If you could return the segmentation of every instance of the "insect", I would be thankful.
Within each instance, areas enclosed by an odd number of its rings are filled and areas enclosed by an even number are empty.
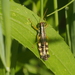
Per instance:
[[[38,43],[38,48],[40,53],[40,57],[44,60],[47,60],[49,58],[48,45],[48,44],[45,31],[45,26],[47,25],[46,22],[40,22],[38,25],[38,33],[37,37]]]
[[[38,45],[38,50],[39,50],[40,56],[43,60],[47,60],[49,58],[49,52],[48,52],[48,42],[47,42],[46,33],[45,33],[45,28],[47,24],[46,24],[46,22],[40,22],[40,23],[38,23],[37,27],[35,27],[32,25],[33,28],[36,30],[37,30],[37,42],[39,43],[37,44]],[[30,20],[30,19],[29,19]],[[31,22],[31,21],[30,22]]]

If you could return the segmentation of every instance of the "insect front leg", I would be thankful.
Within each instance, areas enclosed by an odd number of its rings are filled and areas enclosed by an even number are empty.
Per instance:
[[[34,30],[38,31],[38,28],[33,25],[31,25],[33,29],[36,29]]]
[[[28,19],[31,23],[31,27],[37,31],[38,31],[38,28],[36,26],[32,25],[32,23],[30,19]]]
[[[44,27],[46,28],[48,26],[47,22]]]

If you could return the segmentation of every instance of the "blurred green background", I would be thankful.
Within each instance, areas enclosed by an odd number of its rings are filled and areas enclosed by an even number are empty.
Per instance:
[[[68,6],[66,7],[68,8],[63,9],[58,12],[56,12],[56,17],[55,14],[51,15],[47,17],[47,15],[55,11],[68,4],[71,0],[56,0],[57,3],[55,3],[55,0],[44,0],[44,20],[46,20],[48,24],[49,24],[62,36],[68,45],[69,45],[71,50],[73,54],[75,54],[74,50],[75,52],[74,43],[75,43],[74,40],[75,36],[74,31],[75,30],[74,27],[75,29],[74,24],[74,16],[75,12],[74,14],[75,8],[75,2],[71,4]],[[13,56],[12,54],[11,60],[12,58],[11,63],[12,66],[10,67],[15,67],[16,64],[16,72],[15,70],[16,74],[15,75],[56,75],[46,67],[42,62],[43,61],[41,61],[27,48],[23,47],[20,43],[15,40],[13,40],[11,49]],[[37,14],[40,18],[40,0],[13,0],[15,2],[22,5],[26,7]],[[18,57],[14,57],[15,55],[16,54],[17,54],[16,56]],[[71,46],[70,44],[69,42],[71,42]],[[69,37],[72,39],[67,38]],[[0,62],[1,64],[3,63],[1,62]],[[12,70],[13,72],[15,71],[13,70]],[[9,0],[11,1],[13,1],[11,0]],[[67,26],[68,24],[68,28]],[[68,34],[69,32],[69,36]],[[15,60],[13,59],[15,58]],[[11,74],[13,75],[15,74]],[[17,51],[14,51],[15,50]],[[13,61],[14,60],[14,63]]]

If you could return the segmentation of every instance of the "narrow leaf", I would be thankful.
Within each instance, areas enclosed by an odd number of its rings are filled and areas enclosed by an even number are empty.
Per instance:
[[[3,38],[1,25],[0,23],[0,57],[2,61],[2,62],[6,69],[6,66],[5,55],[4,47]]]
[[[75,60],[72,54],[69,49],[69,48],[61,36],[49,25],[48,25],[46,29],[46,33],[48,37],[49,47],[50,58],[46,61],[44,61],[41,59],[40,58],[39,53],[37,47],[37,43],[36,45],[37,40],[35,43],[36,37],[37,32],[31,27],[31,23],[32,21],[32,24],[36,26],[39,21],[39,18],[36,14],[29,10],[25,7],[23,6],[12,2],[11,5],[11,18],[12,26],[11,24],[12,31],[11,29],[12,33],[12,38],[16,39],[16,40],[24,46],[30,49],[35,55],[36,56],[44,63],[47,67],[48,68],[54,72],[55,74],[56,75],[75,75]],[[2,16],[1,13],[0,11],[0,16]],[[30,23],[29,18],[31,21]],[[5,31],[4,28],[3,30]]]

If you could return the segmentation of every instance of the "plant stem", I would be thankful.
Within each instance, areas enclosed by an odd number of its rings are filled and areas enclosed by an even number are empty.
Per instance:
[[[46,16],[48,17],[52,15],[57,11],[59,11],[65,8],[75,1],[75,0],[71,0],[69,3],[62,7],[49,14]]]
[[[11,39],[10,35],[11,37],[10,31],[11,33],[10,20],[10,5],[9,0],[2,0],[2,9],[3,17],[3,21],[5,28],[5,43],[6,57],[6,63],[8,71],[7,69],[7,71],[8,73],[5,74],[9,75],[10,67],[10,53],[11,43]]]
[[[2,28],[0,23],[0,58],[1,58],[1,61],[0,61],[0,66],[2,66],[2,68],[0,68],[0,75],[5,75],[5,68],[7,69],[7,67],[6,67],[6,61],[5,61],[5,50],[4,51],[3,34],[2,34]],[[2,61],[2,65],[1,65],[1,61]],[[4,68],[5,67],[5,68]]]
[[[40,4],[41,10],[41,22],[43,19],[43,0],[40,0]]]
[[[71,50],[71,46],[70,33],[69,27],[68,16],[68,7],[65,8],[65,12],[66,24],[66,41],[70,48]]]
[[[75,14],[74,16],[75,12],[75,0],[73,3],[73,12],[72,19],[71,32],[71,48],[74,56],[75,58]]]
[[[56,11],[55,14],[55,29],[58,30],[58,22],[59,24],[58,20],[59,22],[58,17],[58,11]],[[57,5],[57,0],[54,0],[54,10],[57,10],[58,6],[57,7],[58,3]]]

